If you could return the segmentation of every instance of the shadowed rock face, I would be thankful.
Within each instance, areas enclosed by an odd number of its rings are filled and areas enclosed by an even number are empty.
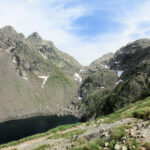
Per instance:
[[[128,105],[142,98],[146,97],[150,95],[150,40],[148,39],[141,39],[134,42],[130,43],[124,47],[117,51],[113,59],[109,62],[110,68],[111,69],[115,70],[117,73],[121,73],[119,77],[119,81],[121,81],[113,91],[108,97],[106,100],[106,103],[104,107],[104,111],[107,115],[108,111],[108,107],[109,107],[113,110],[109,112],[111,112]]]
[[[79,82],[74,79],[74,74],[79,72],[81,65],[74,59],[70,56],[58,50],[51,41],[46,41],[42,39],[38,33],[32,33],[29,37],[25,38],[23,34],[16,32],[10,25],[0,29],[0,122],[17,119],[24,118],[41,115],[57,114],[61,114],[60,107],[64,109],[69,105],[76,95]]]
[[[85,120],[102,115],[108,114],[115,111],[136,101],[142,98],[146,97],[150,95],[150,39],[141,39],[134,42],[128,44],[117,51],[114,56],[111,56],[110,59],[107,59],[107,55],[95,61],[90,65],[89,69],[91,73],[89,74],[87,78],[82,85],[80,89],[82,97],[82,101],[83,115],[82,119]],[[105,65],[104,62],[108,62]]]

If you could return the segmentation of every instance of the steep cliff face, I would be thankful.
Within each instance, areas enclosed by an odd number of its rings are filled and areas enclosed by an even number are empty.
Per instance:
[[[146,97],[150,95],[150,40],[148,39],[141,39],[131,43],[130,43],[124,47],[117,51],[113,59],[109,62],[110,68],[116,71],[119,77],[118,85],[117,86],[106,100],[106,103],[104,107],[104,112],[107,113],[109,112],[107,107],[111,107],[110,112],[114,111],[138,100],[138,99]]]
[[[109,53],[105,55],[104,55],[95,61],[91,63],[91,65],[87,67],[85,78],[85,79],[81,85],[79,90],[79,94],[81,98],[79,104],[82,114],[81,120],[84,121],[93,118],[97,117],[99,115],[99,111],[101,110],[104,103],[104,98],[115,88],[118,77],[115,71],[108,68],[110,68],[108,63],[112,58],[114,54],[113,53]]]
[[[102,68],[109,69],[110,67],[108,64],[110,60],[114,57],[114,53],[109,53],[104,55],[98,59],[94,61],[90,64],[89,69],[94,70],[101,70]]]
[[[80,80],[76,76],[79,72],[82,66],[74,59],[70,56],[58,50],[51,41],[46,41],[42,39],[38,33],[32,33],[29,37],[25,38],[23,34],[16,32],[10,25],[0,29],[0,98],[0,122],[13,119],[25,118],[28,117],[41,115],[56,114],[60,113],[60,106],[65,108],[68,104],[69,105],[76,95],[78,86],[80,84]]]
[[[89,70],[94,70],[87,78],[82,85],[80,89],[83,96],[81,103],[83,110],[83,120],[85,120],[102,115],[108,114],[115,111],[136,101],[142,98],[146,97],[150,95],[150,39],[141,39],[134,42],[128,44],[117,51],[114,56],[109,59],[105,60],[105,56],[98,60],[104,60],[103,62],[108,62],[106,64],[96,63],[96,64],[92,63]]]

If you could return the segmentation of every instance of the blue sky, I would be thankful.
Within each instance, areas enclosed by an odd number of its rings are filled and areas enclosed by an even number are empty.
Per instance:
[[[129,42],[131,42],[140,38],[150,38],[150,15],[149,11],[150,7],[150,0],[84,0],[0,0],[0,27],[7,25],[11,25],[19,32],[24,33],[26,37],[33,32],[37,31],[43,38],[49,40],[53,41],[56,46],[61,50],[68,53],[74,57],[83,65],[88,65],[94,60],[98,58],[104,54],[110,52],[114,52]]]

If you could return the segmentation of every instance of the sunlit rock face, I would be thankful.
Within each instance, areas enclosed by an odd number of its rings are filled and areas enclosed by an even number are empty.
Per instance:
[[[77,96],[77,91],[79,84],[74,78],[74,74],[78,73],[82,67],[76,60],[67,54],[62,52],[55,47],[52,41],[43,40],[41,36],[36,32],[25,38],[23,34],[16,31],[11,26],[7,26],[0,29],[0,93],[0,122],[17,119],[26,118],[34,116],[41,116],[53,114],[59,114],[63,115],[62,109],[66,109]]]

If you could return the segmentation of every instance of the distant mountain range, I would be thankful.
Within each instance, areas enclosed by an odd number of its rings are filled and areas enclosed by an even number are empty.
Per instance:
[[[99,116],[111,113],[140,99],[150,95],[150,39],[141,39],[127,45],[118,50],[115,54],[111,53],[105,55],[91,63],[91,65],[86,67],[81,66],[74,58],[56,48],[52,41],[43,40],[39,34],[35,32],[26,38],[22,33],[18,33],[11,26],[7,26],[0,29],[0,122],[25,118],[34,116],[55,115],[60,115],[71,114],[76,116],[83,121],[85,121]]]

